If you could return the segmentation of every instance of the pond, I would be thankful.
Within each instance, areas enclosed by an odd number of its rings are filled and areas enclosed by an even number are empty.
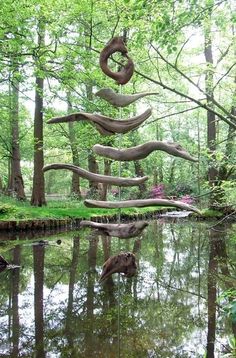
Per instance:
[[[183,358],[202,357],[208,352],[207,358],[222,357],[236,347],[230,347],[228,339],[236,333],[236,326],[227,310],[229,303],[224,293],[236,287],[236,225],[231,224],[208,228],[213,224],[183,220],[173,222],[160,219],[150,222],[139,237],[124,240],[96,234],[88,228],[46,237],[42,238],[33,238],[13,236],[8,241],[5,236],[0,236],[0,253],[11,263],[21,267],[13,269],[6,269],[0,273],[1,284],[0,305],[0,357],[75,357],[117,357],[132,358],[157,357],[166,358],[179,357]],[[98,283],[104,261],[110,256],[122,251],[135,252],[138,264],[138,274],[132,278],[125,278],[120,274],[114,274],[103,283]]]

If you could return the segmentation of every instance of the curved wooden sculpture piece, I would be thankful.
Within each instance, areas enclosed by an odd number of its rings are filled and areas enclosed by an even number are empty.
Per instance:
[[[91,221],[88,221],[84,220],[86,221],[81,221],[80,226],[83,227],[89,227],[94,228],[100,230],[104,233],[109,236],[112,236],[124,239],[138,236],[148,224],[147,222],[143,222],[143,221],[126,224],[107,224],[99,223]]]
[[[115,256],[110,257],[104,264],[103,266],[103,270],[99,281],[101,282],[105,280],[109,277],[114,273],[124,273],[125,277],[131,277],[135,275],[137,271],[137,267],[135,255],[133,253],[129,252],[125,252],[119,254]]]
[[[138,93],[130,95],[125,95],[119,94],[115,92],[111,89],[110,88],[106,88],[98,91],[95,95],[105,100],[114,106],[119,107],[124,107],[129,105],[137,100],[146,96],[154,95],[158,95],[158,93],[154,92],[149,92],[151,93],[146,92]]]
[[[184,203],[180,201],[169,200],[165,199],[142,199],[138,200],[117,201],[111,202],[113,201],[107,201],[85,200],[84,202],[85,206],[90,207],[92,207],[114,209],[120,208],[137,207],[161,206],[168,207],[175,207],[179,208],[183,210],[192,211],[197,213],[200,214],[200,213],[198,209],[190,205]]]
[[[164,151],[174,156],[183,158],[190,161],[196,162],[198,160],[190,155],[180,144],[172,142],[152,141],[145,143],[131,148],[118,150],[120,149],[107,146],[104,146],[97,144],[93,146],[93,150],[96,154],[112,159],[120,161],[127,161],[138,160],[146,158],[152,151],[159,150]]]
[[[127,83],[129,81],[133,74],[134,70],[134,65],[132,60],[128,55],[128,51],[123,41],[122,37],[113,37],[108,43],[101,52],[100,55],[100,66],[102,70],[105,74],[113,79],[119,84],[123,85]],[[111,71],[108,66],[108,60],[111,55],[115,53],[115,52],[119,52],[127,59],[127,63],[122,67],[120,71],[116,72]]]
[[[70,122],[77,121],[85,120],[91,122],[96,128],[100,134],[110,136],[108,135],[113,135],[117,133],[126,133],[133,129],[139,127],[146,119],[150,117],[152,110],[148,108],[145,112],[140,115],[131,118],[126,120],[115,120],[109,117],[97,114],[93,114],[84,112],[75,113],[67,115],[61,117],[57,117],[50,119],[47,123],[51,124],[54,123]]]
[[[112,185],[123,186],[127,187],[132,186],[137,186],[146,181],[148,178],[147,176],[136,178],[127,178],[115,177],[97,174],[88,171],[72,164],[68,164],[52,163],[54,164],[46,165],[43,169],[44,173],[45,172],[52,169],[57,170],[62,169],[66,169],[76,173],[77,174],[81,177],[88,180],[101,183],[106,183]]]

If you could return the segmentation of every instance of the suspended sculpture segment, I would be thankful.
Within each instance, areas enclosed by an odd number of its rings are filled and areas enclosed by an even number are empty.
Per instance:
[[[84,220],[86,221],[81,221],[80,226],[83,227],[89,227],[94,228],[98,230],[100,230],[104,233],[109,236],[112,236],[124,239],[134,237],[139,235],[148,224],[148,223],[143,221],[126,224],[109,224],[97,223],[92,221],[88,221]]]
[[[180,157],[190,161],[197,162],[198,160],[190,155],[180,144],[172,142],[152,141],[133,147],[126,149],[119,149],[108,146],[104,146],[99,144],[93,145],[93,150],[95,153],[104,157],[120,161],[130,161],[143,159],[147,157],[150,153],[156,150],[160,150],[177,157]]]
[[[116,201],[106,201],[88,200],[88,199],[84,201],[85,206],[95,208],[102,208],[115,209],[119,208],[140,207],[160,206],[169,207],[175,207],[179,208],[183,210],[191,211],[195,212],[199,214],[200,213],[198,209],[190,205],[184,203],[180,201],[169,200],[165,199],[142,199],[138,200]]]
[[[145,120],[151,116],[152,110],[148,108],[145,112],[140,115],[131,118],[126,120],[115,120],[109,117],[97,114],[93,114],[84,112],[75,113],[67,115],[61,117],[57,117],[50,119],[47,123],[51,124],[56,123],[71,122],[85,120],[91,122],[96,128],[100,134],[109,136],[118,133],[126,133],[140,126]]]
[[[122,37],[113,37],[108,43],[101,52],[100,55],[100,66],[102,70],[105,74],[113,79],[119,84],[123,85],[127,83],[129,81],[133,74],[134,70],[134,65],[132,60],[128,55],[128,51],[123,41]],[[116,72],[113,72],[108,66],[108,60],[111,55],[115,53],[115,52],[119,52],[127,59],[127,63],[123,66],[121,67],[120,71]]]
[[[57,170],[64,169],[69,170],[77,174],[81,177],[88,180],[101,183],[106,183],[112,185],[122,186],[126,187],[133,186],[137,186],[141,184],[147,180],[148,178],[147,176],[136,178],[125,178],[109,176],[97,174],[88,171],[72,164],[68,164],[52,163],[54,164],[46,165],[43,169],[44,173],[45,172],[49,170]]]
[[[103,99],[114,106],[119,107],[124,107],[129,105],[141,98],[152,95],[158,95],[158,93],[154,92],[149,92],[151,93],[146,92],[138,93],[130,95],[127,95],[119,94],[115,92],[111,89],[110,88],[106,88],[98,91],[95,95]]]
[[[115,256],[110,257],[104,264],[103,266],[103,270],[100,278],[100,282],[104,281],[114,273],[124,273],[125,277],[132,277],[136,274],[137,270],[137,268],[136,259],[134,254],[130,252],[123,252]]]

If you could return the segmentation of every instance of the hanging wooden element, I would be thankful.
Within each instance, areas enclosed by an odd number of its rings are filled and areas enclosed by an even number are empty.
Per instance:
[[[80,222],[80,226],[83,227],[90,227],[101,231],[105,234],[109,236],[112,236],[117,237],[123,239],[131,238],[139,235],[148,224],[147,222],[142,221],[126,224],[109,224],[99,223],[91,221],[86,221],[86,220]]]
[[[117,82],[117,84],[123,85],[127,83],[129,81],[133,74],[134,70],[134,65],[132,60],[128,55],[128,51],[123,41],[122,37],[113,37],[108,43],[101,52],[100,55],[100,66],[102,70],[105,74],[113,79]],[[111,55],[115,53],[116,52],[120,52],[125,59],[127,59],[127,63],[123,65],[122,66],[119,72],[112,72],[108,66],[108,60]]]
[[[77,174],[81,177],[88,180],[101,183],[106,183],[112,185],[122,186],[126,187],[133,186],[137,186],[141,184],[147,180],[148,178],[147,176],[135,178],[126,178],[110,176],[102,175],[93,173],[79,167],[72,164],[66,164],[55,163],[48,165],[44,166],[43,171],[45,172],[49,170],[55,170],[66,169],[71,171]]]
[[[180,201],[169,200],[165,199],[143,199],[137,200],[115,201],[106,201],[88,200],[88,199],[84,201],[85,206],[89,207],[98,208],[102,208],[115,209],[119,208],[138,207],[164,206],[165,207],[174,207],[179,208],[183,210],[191,211],[195,212],[199,214],[199,210],[192,206],[187,204]]]
[[[130,161],[143,159],[147,157],[150,153],[156,150],[160,150],[174,156],[183,158],[190,161],[197,162],[198,160],[190,155],[180,144],[172,142],[152,141],[133,147],[126,149],[119,149],[108,146],[104,146],[99,144],[93,145],[93,150],[95,153],[104,157],[120,161]]]
[[[130,95],[119,94],[115,92],[111,89],[110,88],[106,88],[98,91],[95,95],[103,99],[109,103],[116,107],[124,107],[129,105],[141,98],[152,95],[158,95],[158,93],[154,92],[146,92],[138,93]]]
[[[133,253],[129,252],[123,252],[115,256],[110,257],[104,264],[103,266],[103,270],[100,278],[100,282],[104,281],[114,273],[124,273],[125,278],[126,277],[131,277],[135,275],[137,271],[137,267],[135,255]]]
[[[97,114],[93,114],[84,112],[75,113],[67,115],[60,117],[56,117],[51,119],[46,123],[51,124],[56,123],[71,122],[85,120],[91,122],[96,128],[100,134],[109,136],[118,133],[126,133],[136,128],[142,124],[145,120],[151,116],[152,109],[148,109],[140,115],[131,118],[126,120],[115,120],[109,117]]]

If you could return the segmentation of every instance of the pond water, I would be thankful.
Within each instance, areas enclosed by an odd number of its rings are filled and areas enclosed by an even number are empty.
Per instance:
[[[236,287],[236,225],[218,226],[211,229],[209,223],[190,222],[188,219],[175,222],[160,220],[151,221],[139,237],[123,240],[95,234],[89,229],[85,229],[44,237],[46,244],[41,243],[37,244],[37,236],[33,239],[14,236],[8,241],[5,236],[0,236],[0,254],[11,263],[21,268],[7,269],[0,273],[1,284],[0,299],[0,357],[74,357],[102,357],[142,358],[203,357],[207,351],[207,357],[222,357],[231,350],[227,340],[236,333],[236,327],[227,313],[228,302],[223,292]],[[116,273],[101,285],[99,279],[104,261],[110,256],[122,251],[135,252],[138,264],[138,272],[136,276],[128,279]]]

